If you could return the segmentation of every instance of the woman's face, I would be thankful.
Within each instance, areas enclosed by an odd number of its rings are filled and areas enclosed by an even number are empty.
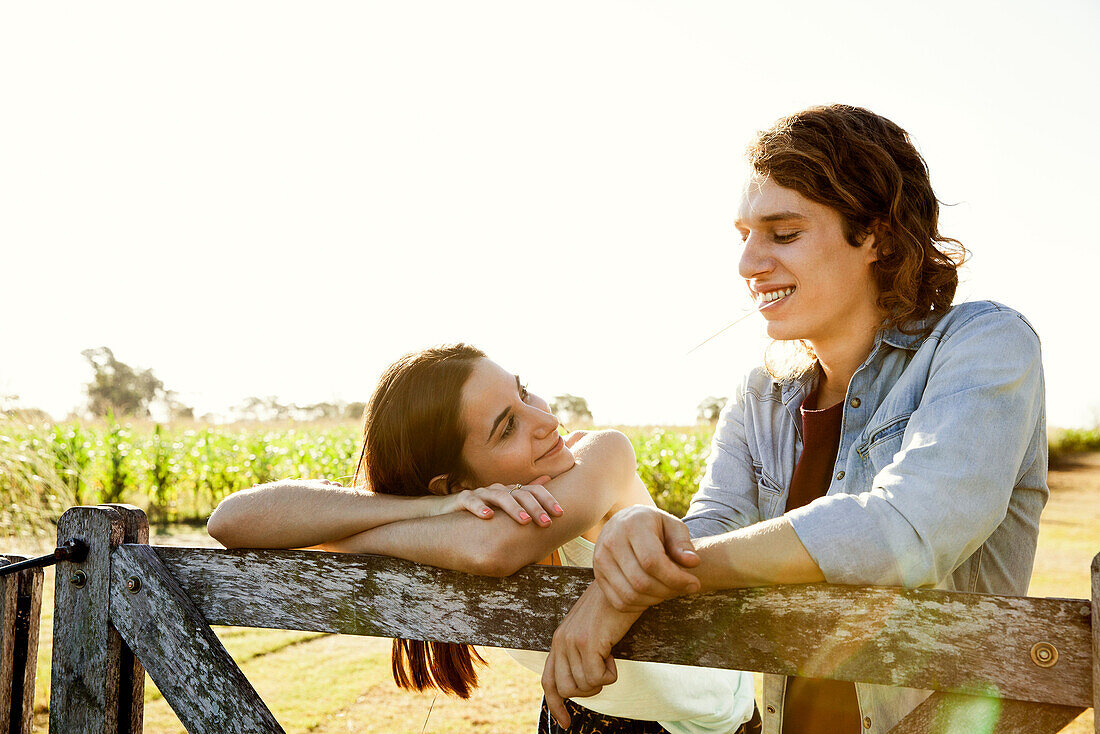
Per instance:
[[[843,219],[835,209],[812,201],[768,178],[754,176],[746,187],[735,224],[745,245],[738,267],[758,306],[773,299],[776,303],[763,310],[769,337],[781,340],[805,339],[818,349],[851,338],[864,339],[866,330],[880,324],[882,318],[877,305],[877,289],[870,266],[877,259],[872,237],[860,247],[853,247],[845,237]]]
[[[574,457],[557,432],[558,420],[550,413],[548,404],[537,396],[527,392],[516,375],[509,373],[489,359],[480,359],[462,389],[461,411],[466,437],[462,452],[463,460],[472,472],[474,485],[528,483],[544,475],[554,477],[573,467]]]

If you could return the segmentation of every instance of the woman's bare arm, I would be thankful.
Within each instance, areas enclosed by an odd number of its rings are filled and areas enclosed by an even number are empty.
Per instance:
[[[318,480],[284,480],[235,492],[222,500],[209,519],[207,527],[209,534],[227,547],[276,548],[301,548],[335,540],[392,522],[430,516],[440,511],[443,498],[433,496],[407,497],[371,493],[360,489],[348,488]]]
[[[230,495],[218,506],[207,525],[210,534],[228,547],[308,547],[346,537],[380,525],[423,517],[459,512],[469,513],[484,520],[494,518],[497,508],[517,523],[547,526],[563,512],[555,499],[541,484],[549,480],[549,476],[541,476],[531,485],[507,487],[501,484],[439,496],[402,497],[346,488],[324,480],[288,480],[259,486]]]
[[[635,480],[636,460],[629,439],[617,431],[590,432],[575,445],[576,466],[545,484],[564,509],[565,513],[548,528],[520,525],[500,517],[487,521],[462,513],[392,523],[334,542],[322,544],[325,549],[353,553],[379,553],[446,568],[487,575],[506,576],[545,557],[563,543],[580,535],[598,523],[622,496],[626,496]]]

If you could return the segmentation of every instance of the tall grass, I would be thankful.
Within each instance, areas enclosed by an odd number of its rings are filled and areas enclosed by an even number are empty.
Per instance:
[[[0,427],[0,506],[5,507],[4,523],[12,528],[29,527],[28,519],[33,513],[36,527],[47,527],[67,505],[106,502],[128,502],[145,508],[154,523],[203,520],[224,496],[238,489],[286,477],[320,477],[338,479],[349,475],[356,451],[357,427],[351,424],[299,424],[214,427],[198,425],[123,424],[109,417],[106,421],[91,423],[28,424],[5,418]]]
[[[355,423],[258,424],[215,427],[196,424],[121,424],[112,418],[96,423],[27,424],[0,415],[0,521],[8,534],[21,533],[48,535],[63,509],[74,504],[125,501],[145,508],[154,523],[204,520],[223,497],[241,488],[289,477],[347,479],[354,468],[359,432]],[[637,455],[639,473],[658,506],[682,517],[702,476],[709,451],[710,426],[678,428],[661,427],[621,428],[631,439]],[[1050,447],[1051,462],[1062,461],[1074,452],[1100,449],[1100,429],[1053,432]]]
[[[638,464],[638,473],[659,507],[679,517],[683,516],[704,472],[709,450],[711,431],[710,426],[680,429],[657,427],[650,429],[625,429],[634,446]]]
[[[1074,454],[1083,452],[1100,450],[1100,427],[1094,427],[1090,429],[1052,429],[1049,439],[1049,464],[1054,465],[1066,462]]]
[[[74,503],[75,496],[72,487],[80,487],[80,465],[69,450],[68,438],[62,433],[59,438],[52,430],[29,430],[0,413],[0,532],[33,536],[49,536],[54,534],[53,526],[64,509]]]

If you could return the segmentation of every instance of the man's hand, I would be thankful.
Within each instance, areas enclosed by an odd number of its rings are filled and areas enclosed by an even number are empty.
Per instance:
[[[639,613],[649,607],[676,596],[698,592],[700,588],[699,579],[685,569],[698,566],[700,559],[696,553],[686,526],[671,514],[652,507],[637,505],[616,513],[606,524],[600,534],[594,556],[594,575],[608,603],[621,612]]]
[[[568,729],[571,719],[564,705],[564,698],[592,696],[617,679],[617,671],[610,650],[625,634],[641,613],[620,613],[610,605],[597,584],[593,583],[578,600],[555,632],[542,677],[542,682],[549,711],[560,726]]]

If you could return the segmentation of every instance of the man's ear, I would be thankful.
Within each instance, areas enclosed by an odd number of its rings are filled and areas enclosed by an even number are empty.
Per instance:
[[[448,475],[443,474],[435,477],[430,481],[428,487],[430,492],[435,495],[440,495],[440,496],[449,494],[448,481]]]
[[[877,262],[881,253],[881,247],[884,241],[885,230],[880,223],[875,222],[871,227],[867,235],[860,244],[867,247],[867,264]]]

